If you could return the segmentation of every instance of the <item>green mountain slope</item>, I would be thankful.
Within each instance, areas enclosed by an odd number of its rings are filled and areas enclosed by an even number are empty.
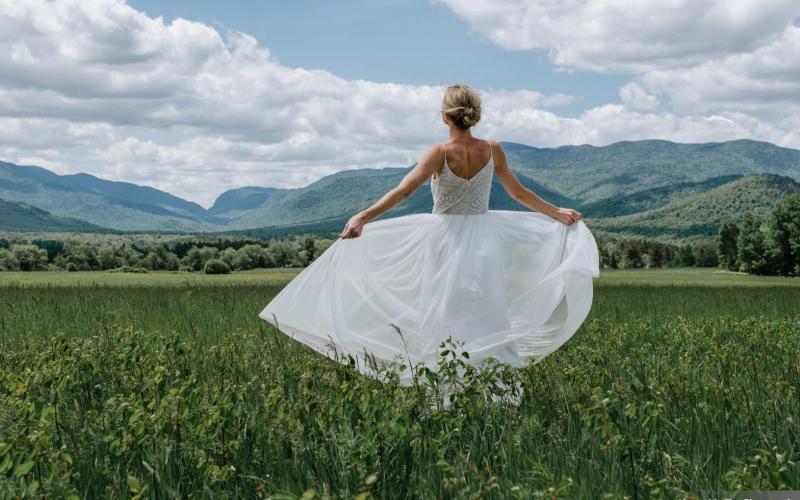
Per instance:
[[[743,175],[759,173],[772,173],[788,176],[800,181],[800,151],[781,147],[768,143],[749,140],[739,140],[721,143],[685,144],[661,140],[622,141],[603,147],[584,145],[543,149],[503,142],[511,166],[548,188],[587,203],[628,195],[639,191],[689,182],[700,182],[711,178],[729,175]]]
[[[159,190],[130,183],[104,180],[87,174],[59,175],[40,167],[15,165],[10,163],[0,162],[0,199],[22,202],[37,207],[57,216],[76,218],[99,226],[123,230],[177,230],[200,231],[214,228],[203,207]]]
[[[0,200],[0,230],[23,231],[94,231],[101,230],[101,228],[80,220],[64,217],[58,217],[38,208],[19,202]]]
[[[583,216],[597,218],[606,218],[622,216],[653,209],[663,206],[677,199],[699,193],[706,192],[714,188],[742,177],[741,175],[730,175],[726,176],[716,177],[699,182],[687,182],[640,191],[625,195],[616,196],[587,204],[582,209]]]
[[[737,178],[707,191],[694,193],[674,200],[661,207],[633,214],[603,219],[587,219],[587,223],[594,228],[621,234],[659,237],[676,240],[689,237],[716,235],[721,220],[729,216],[739,220],[745,212],[750,211],[761,217],[766,217],[776,203],[791,193],[800,192],[800,183],[788,177],[771,174],[759,174]]]
[[[730,200],[718,203],[719,189],[752,174],[777,174],[800,181],[800,151],[749,140],[701,144],[682,144],[659,140],[621,142],[601,147],[584,145],[553,148],[538,148],[515,143],[502,142],[512,170],[522,183],[555,205],[575,207],[614,231],[666,236],[708,234],[721,210],[737,208]],[[248,187],[223,192],[210,209],[149,187],[100,179],[87,174],[58,175],[45,169],[0,162],[0,199],[22,202],[58,217],[70,217],[115,230],[209,232],[255,230],[275,231],[319,227],[340,227],[351,215],[371,205],[396,184],[414,167],[348,170],[330,175],[302,188]],[[432,200],[429,180],[408,198],[381,218],[432,211]],[[508,197],[495,176],[490,199],[490,209],[528,210]],[[750,195],[756,205],[767,201],[764,197],[782,192],[778,186],[767,187],[746,182],[741,189],[754,191]],[[695,213],[680,223],[672,211],[683,203],[691,203]],[[707,194],[714,199],[700,203]],[[697,225],[687,222],[696,219]]]
[[[224,193],[209,211],[217,218],[225,220],[229,228],[238,229],[261,227],[277,227],[326,221],[333,221],[337,224],[377,201],[386,192],[396,186],[413,167],[403,168],[365,169],[337,172],[303,188],[279,190],[272,188],[261,188],[249,187]],[[430,212],[433,206],[430,180],[415,191],[412,195],[380,218],[399,216],[411,213]],[[490,209],[526,210],[526,208],[510,198],[495,176],[490,197]],[[519,181],[549,201],[562,205],[575,203],[562,195],[548,190],[520,173]]]

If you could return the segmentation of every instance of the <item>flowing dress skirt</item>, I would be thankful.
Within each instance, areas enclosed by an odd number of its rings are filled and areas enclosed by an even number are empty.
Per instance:
[[[435,371],[440,342],[449,337],[464,342],[462,349],[469,352],[469,364],[478,365],[490,357],[517,367],[538,362],[564,344],[576,331],[592,307],[593,278],[599,276],[599,257],[596,242],[583,220],[568,226],[545,215],[530,211],[490,210],[480,214],[461,215],[424,213],[370,221],[356,239],[338,239],[268,302],[259,315],[293,338],[330,357],[346,363],[348,354],[355,358],[360,371],[374,376],[374,361],[382,364],[394,362],[414,366],[421,362]],[[400,371],[400,384],[411,385],[411,369]]]

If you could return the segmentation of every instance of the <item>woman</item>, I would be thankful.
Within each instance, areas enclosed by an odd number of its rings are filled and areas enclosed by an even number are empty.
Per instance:
[[[413,366],[422,363],[435,371],[439,344],[449,337],[463,343],[462,349],[469,352],[469,362],[477,366],[490,356],[517,367],[538,362],[568,340],[587,316],[592,300],[592,279],[600,273],[596,242],[576,210],[553,206],[522,185],[508,167],[503,149],[497,142],[474,138],[470,129],[481,120],[481,101],[479,93],[465,84],[455,84],[446,88],[441,115],[450,132],[450,142],[431,146],[420,161],[401,182],[370,207],[351,217],[335,242],[299,274],[261,311],[260,317],[275,324],[277,328],[334,359],[346,362],[348,354],[356,359],[360,372],[375,376],[375,366],[396,362]],[[432,212],[371,221],[411,195],[430,178],[434,206]],[[534,211],[487,210],[493,174],[513,199]],[[402,385],[413,383],[411,370],[398,371]]]

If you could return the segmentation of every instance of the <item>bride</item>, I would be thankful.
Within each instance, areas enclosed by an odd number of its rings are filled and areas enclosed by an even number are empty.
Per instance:
[[[553,206],[522,185],[509,168],[501,144],[472,136],[471,129],[481,118],[481,95],[467,84],[448,85],[443,96],[441,115],[450,132],[450,141],[430,147],[415,167],[392,189],[371,206],[351,217],[335,242],[279,292],[258,315],[283,332],[341,363],[353,356],[361,373],[375,376],[375,361],[384,366],[394,363],[416,366],[419,362],[436,371],[439,343],[451,336],[469,353],[469,363],[477,366],[490,357],[517,367],[539,362],[570,339],[591,310],[593,279],[600,274],[597,243],[577,210]],[[406,199],[430,179],[433,211],[372,221]],[[489,210],[489,198],[494,174],[507,193],[530,211]],[[412,384],[411,369],[399,371],[401,385]]]

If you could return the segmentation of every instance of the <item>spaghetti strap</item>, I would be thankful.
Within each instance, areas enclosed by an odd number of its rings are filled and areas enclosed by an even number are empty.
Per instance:
[[[442,144],[444,152],[444,163],[447,164],[446,153],[446,146],[443,142]]]

